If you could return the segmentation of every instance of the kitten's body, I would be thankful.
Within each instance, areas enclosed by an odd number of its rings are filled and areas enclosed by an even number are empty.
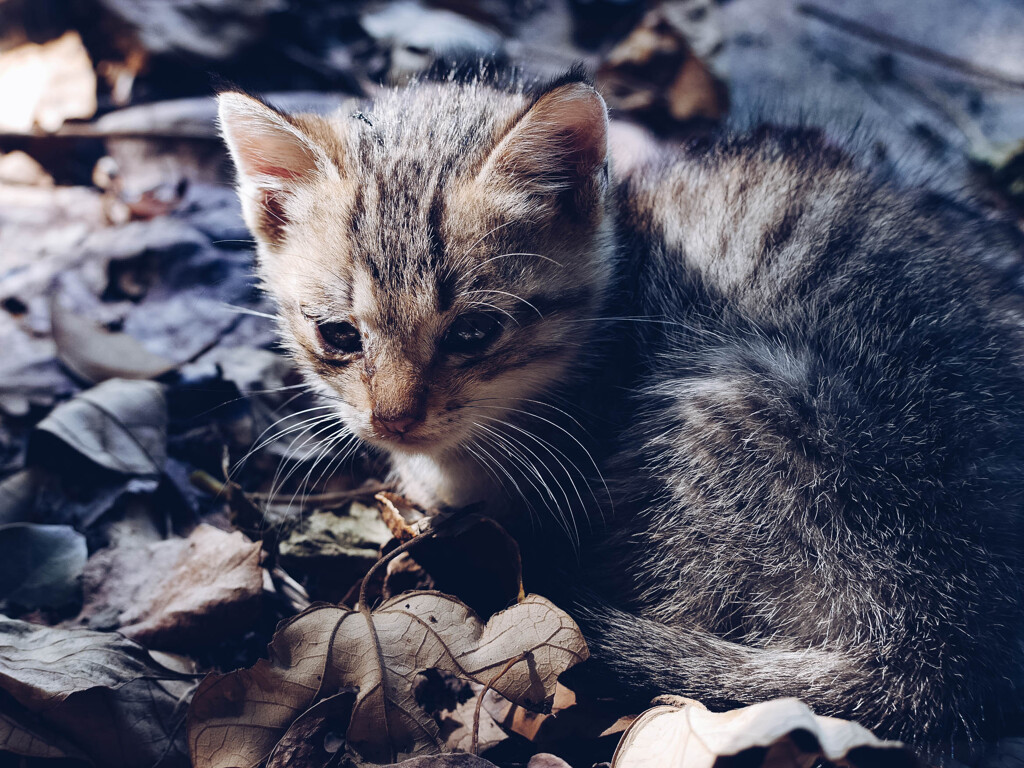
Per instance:
[[[242,173],[247,219],[260,238],[263,278],[279,300],[298,358],[341,405],[348,426],[390,451],[403,489],[428,506],[486,500],[495,509],[533,513],[583,541],[580,573],[541,586],[580,620],[596,665],[614,673],[604,681],[642,699],[660,691],[690,695],[722,707],[793,694],[823,713],[854,717],[888,735],[939,743],[1001,721],[1019,708],[1022,615],[1018,534],[1024,482],[1021,300],[989,264],[1013,247],[995,228],[949,201],[877,182],[815,133],[771,131],[656,158],[606,193],[603,108],[591,90],[571,79],[535,94],[448,84],[389,94],[357,120],[275,122],[255,104],[230,102],[221,117]],[[482,304],[504,319],[499,335],[471,353],[451,344],[451,328]],[[245,154],[246,119],[283,131],[279,145]],[[338,316],[359,330],[360,349],[342,354],[315,334],[337,334]]]

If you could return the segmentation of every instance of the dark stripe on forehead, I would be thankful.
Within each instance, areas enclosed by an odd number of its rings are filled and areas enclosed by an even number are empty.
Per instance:
[[[442,176],[437,181],[428,210],[427,222],[430,245],[429,259],[431,268],[436,270],[443,263],[446,250],[446,245],[443,232],[444,210],[444,190],[445,180]]]
[[[437,181],[428,211],[428,224],[430,244],[430,252],[429,256],[431,272],[436,275],[435,285],[436,299],[436,305],[439,312],[447,312],[453,304],[455,292],[453,283],[448,272],[444,268],[447,245],[443,229],[445,209],[444,192],[445,179],[443,175]]]
[[[454,303],[455,293],[455,288],[452,280],[448,274],[439,274],[436,283],[436,298],[438,311],[443,313],[449,311]]]
[[[363,219],[365,215],[365,208],[363,190],[362,185],[355,185],[354,194],[351,207],[349,227],[351,232],[358,233],[363,225]]]

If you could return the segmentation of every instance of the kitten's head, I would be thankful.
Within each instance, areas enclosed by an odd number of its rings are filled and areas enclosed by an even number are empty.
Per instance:
[[[384,93],[368,108],[331,117],[282,114],[248,96],[231,92],[220,95],[220,124],[237,168],[244,216],[258,243],[259,270],[265,287],[277,299],[284,336],[299,363],[324,394],[336,399],[340,415],[353,432],[387,450],[437,454],[467,442],[473,430],[566,380],[587,342],[587,332],[600,306],[610,273],[606,110],[600,97],[587,83],[568,78],[538,92],[495,90],[481,83],[424,83]]]

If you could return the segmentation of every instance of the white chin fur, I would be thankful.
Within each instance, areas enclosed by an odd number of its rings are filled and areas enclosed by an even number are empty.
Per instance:
[[[493,500],[495,496],[492,480],[482,468],[471,460],[462,460],[427,454],[391,452],[392,472],[391,480],[395,482],[399,491],[413,502],[425,508],[461,507],[478,502]]]

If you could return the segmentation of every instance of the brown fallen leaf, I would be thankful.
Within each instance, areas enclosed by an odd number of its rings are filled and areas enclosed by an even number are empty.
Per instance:
[[[481,707],[477,715],[477,699],[484,695],[484,687],[480,685],[473,685],[473,696],[467,700],[456,705],[454,709],[442,713],[440,721],[447,747],[455,751],[466,752],[472,751],[475,736],[478,753],[483,753],[509,739],[509,734],[497,724],[486,708]]]
[[[685,704],[656,706],[643,713],[625,732],[612,760],[612,768],[648,768],[653,765],[676,765],[688,768],[716,768],[737,763],[731,759],[742,754],[746,759],[742,764],[754,768],[802,768],[825,761],[840,768],[872,768],[877,765],[914,767],[919,761],[899,742],[883,741],[858,724],[834,718],[818,716],[797,699],[777,699],[722,713],[710,712],[698,702],[687,700]]]
[[[728,98],[725,86],[695,52],[671,8],[657,7],[647,13],[637,27],[620,43],[608,53],[597,74],[598,86],[611,108],[623,113],[628,113],[657,131],[667,133],[675,132],[682,124],[695,119],[718,120],[728,109]]]
[[[85,755],[55,732],[43,725],[27,710],[5,700],[4,705],[8,712],[0,712],[0,750],[18,755],[45,758],[69,758],[81,760],[87,760]]]
[[[346,734],[347,747],[356,763],[390,763],[402,758],[444,751],[436,722],[419,707],[413,692],[417,676],[426,669],[441,669],[480,684],[490,684],[506,698],[537,709],[550,706],[557,676],[568,667],[588,657],[586,646],[573,620],[543,597],[532,595],[483,624],[461,601],[435,592],[414,592],[391,598],[370,614],[327,605],[315,606],[282,625],[270,646],[270,657],[245,670],[208,676],[200,686],[189,713],[188,737],[194,768],[233,768],[255,766],[265,759],[303,713],[347,688],[359,689]],[[496,679],[497,673],[522,654],[525,658]]]
[[[573,763],[586,764],[606,760],[612,753],[621,735],[635,719],[635,715],[626,714],[629,706],[613,700],[577,700],[575,693],[560,683],[556,690],[551,712],[541,714],[528,711],[508,701],[492,691],[484,698],[483,707],[502,728],[531,742],[535,748],[548,750],[571,756]]]
[[[423,514],[399,494],[384,491],[377,493],[374,497],[377,502],[381,518],[395,539],[402,543],[412,539],[416,535],[416,531],[406,518],[408,514],[412,520],[417,518],[411,516],[417,514],[423,518]]]
[[[55,408],[36,427],[37,435],[57,439],[77,453],[103,468],[126,475],[156,477],[162,472],[166,459],[167,408],[162,386],[152,382],[112,379],[88,390]]]
[[[194,676],[180,674],[156,664],[141,645],[115,634],[51,628],[0,617],[0,744],[0,748],[20,755],[43,757],[83,757],[103,768],[133,768],[142,765],[158,768],[183,768],[187,765],[181,725],[185,715],[185,704],[196,684]]]
[[[11,606],[60,610],[80,604],[82,593],[80,580],[88,555],[85,536],[66,525],[45,525],[30,523],[13,523],[0,526],[0,610],[11,614]]]
[[[149,647],[165,649],[187,649],[239,636],[258,619],[263,586],[263,570],[260,565],[261,545],[248,540],[240,532],[228,533],[203,523],[186,539],[172,539],[137,548],[112,547],[97,553],[89,560],[84,577],[87,598],[82,617],[111,616],[112,626],[119,626],[121,633]]]
[[[326,765],[344,745],[344,736],[356,697],[355,689],[346,689],[319,702],[296,719],[275,747],[267,762],[266,768],[289,768],[293,766],[309,766]]]

